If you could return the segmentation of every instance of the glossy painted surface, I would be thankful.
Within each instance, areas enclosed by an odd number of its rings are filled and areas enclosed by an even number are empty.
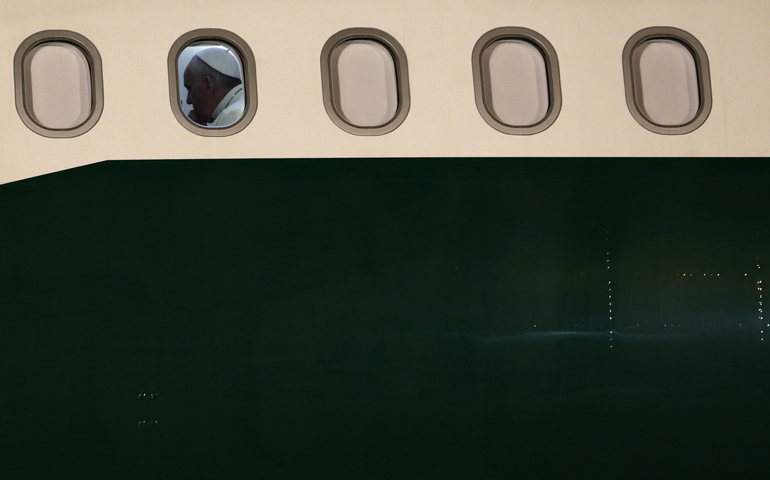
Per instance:
[[[0,292],[1,322],[0,473],[3,478],[383,478],[698,478],[761,478],[767,451],[769,364],[761,295],[770,253],[767,241],[768,163],[755,160],[329,159],[305,160],[109,162],[0,186]]]

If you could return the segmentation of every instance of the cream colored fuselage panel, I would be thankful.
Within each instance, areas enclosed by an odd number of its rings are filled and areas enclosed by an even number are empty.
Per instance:
[[[234,0],[228,1],[158,0],[4,0],[0,5],[0,131],[0,184],[105,160],[245,158],[374,157],[655,156],[770,156],[770,2],[759,0],[729,2],[722,0],[400,0],[364,1]],[[26,128],[15,108],[13,60],[17,48],[30,34],[49,29],[71,30],[83,35],[96,45],[103,61],[105,107],[99,123],[85,135],[69,139],[47,139]],[[220,28],[234,32],[248,42],[256,58],[259,107],[252,123],[238,135],[222,138],[199,137],[181,126],[170,109],[167,60],[170,47],[180,35],[198,28]],[[376,27],[396,37],[408,55],[412,107],[404,123],[392,133],[377,137],[358,137],[342,131],[329,118],[323,106],[319,58],[322,47],[330,35],[349,27]],[[491,128],[480,116],[475,103],[471,58],[472,47],[485,32],[500,26],[523,26],[541,33],[555,46],[560,64],[563,106],[557,121],[544,132],[530,136],[505,135]],[[626,103],[621,54],[627,39],[642,28],[668,25],[688,31],[704,45],[710,61],[714,110],[704,125],[688,135],[659,135],[642,128],[630,114]]]

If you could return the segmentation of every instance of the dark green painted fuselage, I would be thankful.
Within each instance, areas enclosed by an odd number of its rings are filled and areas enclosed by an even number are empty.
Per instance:
[[[762,478],[770,451],[770,360],[760,294],[770,260],[768,212],[770,165],[764,160],[624,159],[359,159],[108,162],[0,186],[0,479],[328,479]]]

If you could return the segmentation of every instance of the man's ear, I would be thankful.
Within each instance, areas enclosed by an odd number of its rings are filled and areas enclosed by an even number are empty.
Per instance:
[[[213,93],[214,89],[214,78],[209,75],[205,75],[203,80],[204,80],[205,87],[207,92],[212,93]]]

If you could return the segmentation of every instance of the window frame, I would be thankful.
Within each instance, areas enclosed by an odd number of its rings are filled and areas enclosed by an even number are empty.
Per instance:
[[[253,52],[244,39],[232,32],[226,30],[210,28],[192,30],[184,34],[175,41],[170,50],[168,56],[169,93],[171,109],[178,122],[189,131],[200,136],[209,137],[225,137],[233,135],[242,131],[250,124],[256,113],[258,106],[258,98],[256,64]],[[194,43],[206,41],[224,43],[233,49],[239,56],[243,72],[243,83],[245,95],[245,107],[243,115],[237,122],[225,127],[205,127],[194,123],[184,113],[181,107],[181,99],[179,89],[178,59],[182,52]]]
[[[641,30],[632,35],[625,45],[622,58],[626,98],[626,102],[631,114],[638,123],[646,129],[656,134],[669,135],[681,135],[693,132],[705,123],[709,116],[713,105],[709,63],[707,52],[701,43],[691,34],[681,29],[673,27],[649,27]],[[693,119],[683,125],[669,126],[657,124],[645,115],[641,105],[642,99],[641,76],[636,70],[635,54],[638,48],[647,42],[656,40],[668,40],[680,43],[691,53],[695,62],[698,81],[699,108]]]
[[[15,103],[17,111],[23,123],[32,131],[42,136],[50,138],[73,138],[84,134],[91,130],[98,122],[103,112],[104,104],[103,70],[101,57],[95,45],[84,36],[76,32],[65,30],[44,30],[36,33],[26,38],[17,49],[14,58]],[[28,107],[28,97],[31,93],[31,79],[26,70],[27,57],[35,48],[47,43],[65,43],[77,48],[84,56],[89,66],[91,87],[91,110],[86,120],[73,128],[59,129],[54,129],[46,127],[37,121],[33,111]]]
[[[540,133],[552,126],[559,116],[562,105],[562,98],[558,57],[555,48],[544,36],[533,30],[522,27],[509,27],[495,28],[482,35],[476,43],[472,53],[472,62],[475,98],[478,111],[487,124],[500,132],[510,135],[532,135]],[[541,54],[545,61],[549,103],[545,116],[538,122],[532,125],[518,126],[506,124],[494,115],[489,98],[491,92],[487,92],[487,70],[483,60],[485,51],[494,44],[506,40],[515,40],[524,41],[534,46]]]
[[[410,108],[410,95],[407,54],[398,41],[391,35],[379,29],[360,27],[355,27],[342,30],[331,36],[323,46],[320,56],[323,99],[324,106],[329,117],[339,128],[348,133],[361,136],[377,136],[389,133],[396,129],[403,123],[407,116]],[[359,40],[376,42],[385,48],[390,54],[393,60],[396,73],[396,86],[398,103],[394,116],[387,122],[379,126],[367,127],[358,126],[347,121],[341,111],[338,98],[334,94],[337,90],[339,82],[338,74],[332,63],[335,51],[344,43]]]

